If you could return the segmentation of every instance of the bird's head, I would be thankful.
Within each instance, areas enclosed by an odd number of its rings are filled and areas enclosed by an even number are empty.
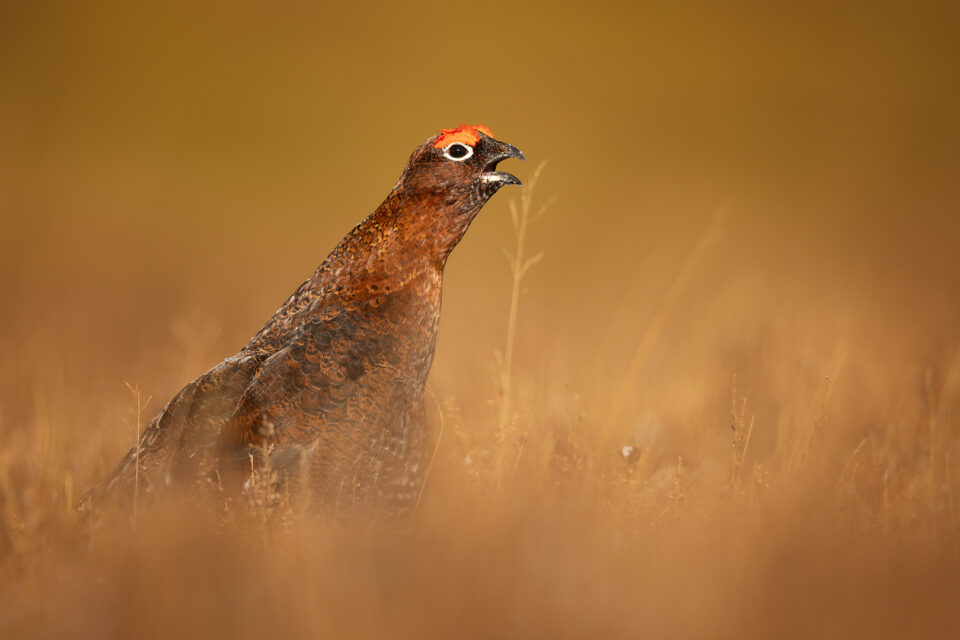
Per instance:
[[[455,129],[445,129],[427,140],[414,151],[397,185],[398,189],[410,196],[434,199],[438,205],[455,213],[476,213],[483,204],[504,185],[521,185],[520,179],[509,173],[498,171],[498,163],[509,158],[525,159],[523,153],[514,146],[495,139],[490,129],[481,125],[462,125]]]

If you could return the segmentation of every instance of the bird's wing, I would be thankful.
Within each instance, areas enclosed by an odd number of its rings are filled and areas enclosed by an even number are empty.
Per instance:
[[[236,412],[226,426],[223,460],[246,458],[251,450],[272,447],[283,455],[292,450],[314,450],[322,459],[314,467],[313,476],[341,478],[372,461],[384,447],[390,426],[399,423],[404,409],[399,373],[383,363],[383,354],[396,351],[398,338],[359,309],[330,314],[306,323],[286,345],[266,360],[241,397]]]
[[[141,492],[151,492],[185,478],[195,480],[196,476],[189,477],[188,469],[197,471],[211,462],[205,458],[214,450],[220,431],[234,411],[243,392],[263,362],[265,355],[241,353],[220,363],[183,387],[149,423],[140,440],[121,461],[111,474],[81,498],[80,509],[88,509],[108,499],[115,498],[123,502],[133,497],[133,485],[139,483]]]

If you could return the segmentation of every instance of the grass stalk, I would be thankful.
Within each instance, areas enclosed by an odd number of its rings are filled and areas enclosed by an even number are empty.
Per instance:
[[[542,161],[521,191],[519,202],[511,200],[509,205],[514,236],[514,247],[512,253],[504,249],[504,254],[509,264],[511,273],[511,292],[505,343],[503,353],[499,360],[499,397],[497,438],[499,449],[497,479],[497,487],[501,485],[507,434],[513,421],[512,392],[512,375],[519,302],[523,279],[532,267],[542,260],[544,253],[540,252],[528,257],[526,253],[526,243],[529,224],[542,217],[556,199],[552,197],[537,209],[533,208],[533,196],[542,171],[547,163]]]
[[[124,383],[133,396],[135,404],[135,420],[136,436],[134,448],[135,464],[133,507],[131,517],[131,525],[135,530],[137,523],[139,488],[141,435],[142,419],[143,410],[144,410],[152,397],[147,398],[146,402],[141,403],[141,391],[138,384],[132,385],[125,381]]]

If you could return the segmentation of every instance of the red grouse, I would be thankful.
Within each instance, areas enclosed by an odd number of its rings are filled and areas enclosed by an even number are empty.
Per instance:
[[[425,428],[422,394],[433,357],[440,313],[442,276],[446,260],[484,204],[504,185],[521,184],[515,176],[497,170],[497,163],[509,158],[525,159],[518,148],[495,139],[488,127],[462,125],[429,138],[413,152],[398,182],[379,207],[344,237],[308,280],[295,291],[244,348],[186,385],[151,421],[139,443],[125,457],[115,470],[83,499],[82,508],[89,508],[111,496],[132,496],[137,475],[143,492],[196,479],[197,474],[216,470],[237,474],[249,469],[252,452],[268,452],[275,468],[293,467],[304,470],[312,495],[337,504],[381,504],[401,510],[418,496],[424,468]]]

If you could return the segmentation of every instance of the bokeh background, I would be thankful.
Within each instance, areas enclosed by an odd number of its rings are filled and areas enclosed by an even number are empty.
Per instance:
[[[954,3],[808,2],[303,3],[271,2],[0,2],[0,456],[2,584],[17,593],[0,606],[0,627],[21,638],[30,633],[253,635],[270,628],[298,636],[571,635],[706,637],[942,634],[959,628],[958,490],[960,355],[960,37],[960,7]],[[79,542],[72,504],[131,445],[136,429],[127,382],[141,389],[148,419],[186,381],[240,348],[351,227],[381,202],[417,143],[460,122],[485,124],[530,159],[507,169],[526,179],[546,160],[532,202],[554,204],[529,229],[527,252],[544,256],[522,281],[508,428],[498,422],[497,352],[504,349],[512,279],[501,250],[514,244],[506,189],[488,204],[448,263],[440,338],[430,385],[441,439],[417,530],[410,538],[303,525],[265,556],[245,537],[174,514],[143,528]]]

